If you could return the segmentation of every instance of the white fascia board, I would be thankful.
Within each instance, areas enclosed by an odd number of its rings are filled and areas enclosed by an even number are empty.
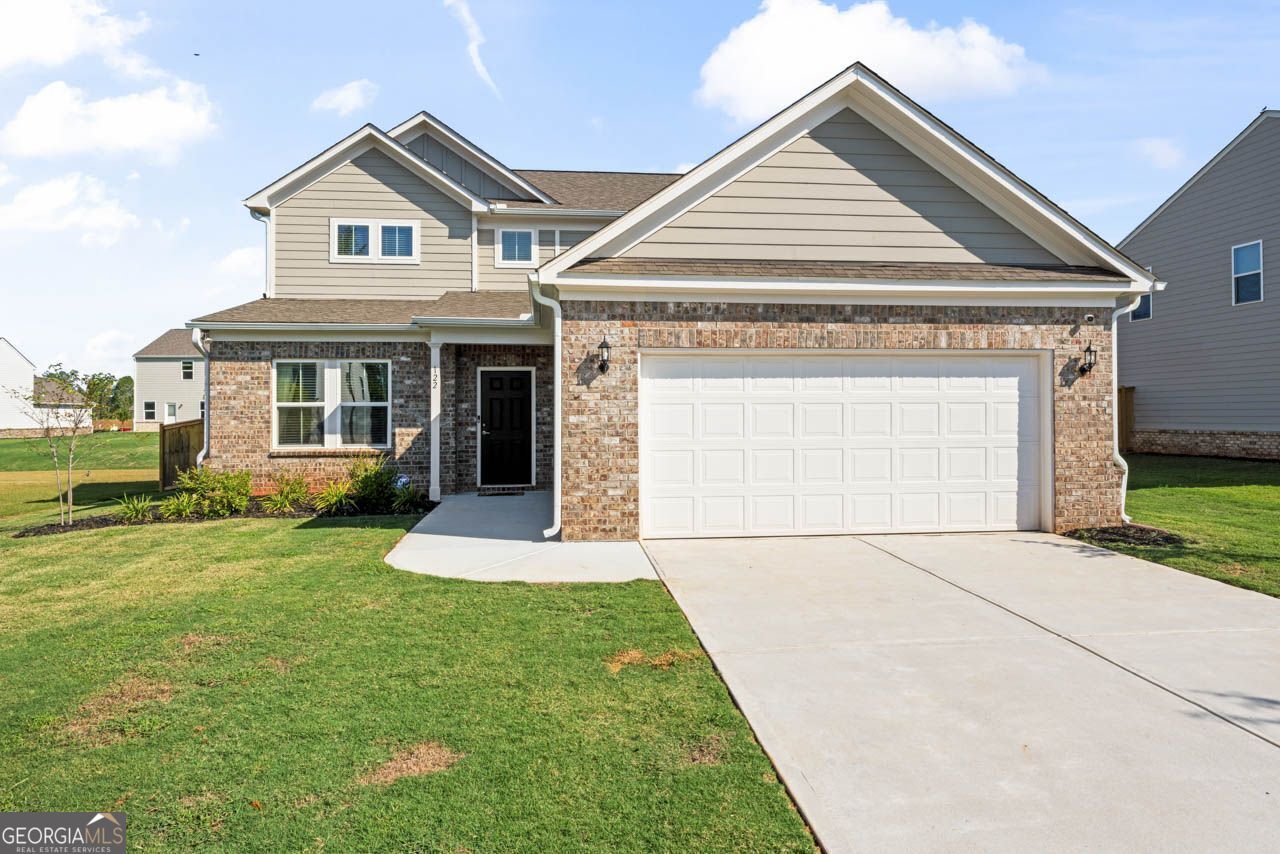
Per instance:
[[[498,202],[492,202],[490,206],[489,215],[508,217],[524,216],[537,217],[580,217],[604,219],[616,219],[627,212],[616,210],[574,209],[556,207],[540,208],[510,207]]]
[[[268,211],[343,165],[375,147],[415,174],[436,186],[472,212],[485,214],[490,206],[486,201],[415,155],[400,143],[371,124],[367,124],[341,141],[243,201],[243,205],[253,210]]]
[[[403,143],[410,134],[420,126],[425,126],[433,130],[451,144],[462,150],[516,187],[528,193],[532,198],[552,205],[555,201],[525,179],[435,117],[425,111],[422,111],[390,130],[390,136]]]
[[[1266,119],[1280,117],[1280,110],[1264,110],[1257,116],[1221,150],[1192,176],[1116,245],[1121,249],[1171,205],[1215,166]]]
[[[438,327],[521,327],[537,325],[531,313],[527,313],[517,318],[479,318],[457,317],[413,317],[414,326],[433,328]]]

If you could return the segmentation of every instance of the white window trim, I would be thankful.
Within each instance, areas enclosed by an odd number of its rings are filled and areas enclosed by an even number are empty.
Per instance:
[[[393,370],[391,360],[358,358],[336,359],[281,358],[271,360],[271,450],[284,452],[329,449],[362,450],[390,450],[394,442],[394,419]],[[341,364],[345,362],[379,363],[387,365],[387,403],[342,403],[341,398]],[[384,444],[349,444],[342,442],[340,413],[342,406],[386,406],[388,411],[388,442]],[[308,363],[320,366],[321,400],[313,403],[280,403],[277,399],[277,365],[281,364]],[[323,411],[322,427],[323,443],[318,445],[279,445],[278,440],[278,409],[282,406],[303,408],[319,406]]]
[[[182,360],[180,364],[180,378],[184,381],[189,381],[194,379],[194,360]]]
[[[156,401],[144,401],[142,412],[144,421],[152,421],[156,420]],[[148,416],[147,411],[150,407],[150,413]]]
[[[330,262],[345,264],[378,264],[419,265],[421,253],[420,238],[420,222],[416,220],[374,219],[343,217],[329,217],[329,234]],[[339,225],[367,226],[370,231],[370,254],[366,256],[342,256],[338,254],[337,238]],[[381,237],[380,230],[381,226],[407,226],[412,228],[412,255],[408,257],[385,257],[381,255]]]
[[[510,367],[492,366],[477,366],[476,377],[475,421],[477,434],[476,453],[476,487],[495,488],[537,485],[537,401],[536,368],[531,366],[514,366]],[[526,484],[486,484],[482,482],[482,453],[483,437],[479,434],[482,414],[483,374],[491,371],[528,372],[530,393],[530,427],[531,441],[530,464],[530,482]]]
[[[1263,302],[1265,298],[1265,282],[1263,248],[1262,238],[1240,244],[1231,247],[1231,291],[1232,305],[1250,305]],[[1243,273],[1237,273],[1235,267],[1235,250],[1241,248],[1254,245],[1255,243],[1259,248],[1259,266],[1256,272],[1259,276],[1259,299],[1242,303],[1237,301],[1236,278],[1245,275],[1251,275],[1254,271]]]
[[[539,251],[538,234],[538,228],[511,227],[505,228],[495,228],[494,253],[494,267],[499,268],[515,268],[532,269],[538,266]],[[531,234],[531,257],[529,261],[507,261],[502,258],[503,235],[508,232],[523,232]]]

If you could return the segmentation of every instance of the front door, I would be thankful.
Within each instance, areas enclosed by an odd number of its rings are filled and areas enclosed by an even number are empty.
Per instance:
[[[533,483],[532,451],[533,447],[533,372],[529,370],[479,370],[480,426],[479,453],[480,486],[528,485]]]

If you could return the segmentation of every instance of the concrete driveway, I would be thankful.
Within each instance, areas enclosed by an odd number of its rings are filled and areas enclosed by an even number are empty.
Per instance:
[[[1280,851],[1280,601],[1047,534],[1017,534],[654,541],[645,545],[824,846],[831,851]]]

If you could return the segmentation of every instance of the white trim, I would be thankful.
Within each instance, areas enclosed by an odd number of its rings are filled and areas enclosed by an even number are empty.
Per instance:
[[[1146,294],[1138,295],[1137,304],[1129,314],[1128,322],[1143,322],[1151,319],[1154,315],[1154,291]],[[1141,304],[1142,299],[1148,299],[1148,312],[1146,317],[1137,317],[1136,313]]]
[[[143,416],[141,420],[144,421],[154,422],[156,419],[156,401],[142,401],[142,410]],[[150,407],[150,415],[147,414],[148,407]]]
[[[375,264],[420,265],[421,261],[420,236],[420,220],[398,219],[366,218],[337,216],[329,218],[329,263],[354,264]],[[338,228],[343,225],[364,226],[369,229],[369,252],[367,256],[342,255],[338,254]],[[383,256],[381,230],[385,227],[411,227],[411,256]]]
[[[471,216],[471,230],[470,249],[471,271],[471,291],[476,293],[479,289],[478,284],[479,280],[478,257],[478,237],[479,233],[477,216],[473,213]]]
[[[328,401],[330,397],[327,378],[328,366],[324,359],[289,358],[272,358],[271,365],[270,387],[271,391],[271,426],[270,447],[272,451],[283,450],[288,451],[329,448],[329,412]],[[320,408],[322,412],[322,441],[318,444],[301,444],[279,445],[278,440],[278,409],[282,406],[293,408]],[[277,398],[278,372],[277,366],[282,363],[287,364],[317,364],[317,382],[320,392],[320,400],[313,402],[292,402],[280,403]]]
[[[164,425],[177,423],[178,419],[178,411],[180,407],[179,402],[167,401],[165,403]]]
[[[342,358],[338,359],[295,358],[273,358],[271,362],[271,451],[301,451],[319,449],[365,450],[390,450],[394,445],[394,420],[393,367],[391,359]],[[363,403],[342,402],[341,397],[341,364],[350,362],[386,364],[387,368],[387,402]],[[387,444],[346,444],[341,439],[341,410],[343,406],[387,407]],[[281,406],[291,408],[322,408],[322,443],[318,445],[279,445],[278,440],[278,410]],[[319,367],[317,380],[321,390],[321,398],[318,402],[282,403],[277,400],[277,364],[315,364]]]
[[[1116,245],[1122,249],[1144,229],[1226,156],[1248,135],[1266,119],[1280,117],[1280,110],[1263,110],[1238,134],[1223,148]]]
[[[494,251],[493,258],[495,268],[505,268],[532,269],[538,267],[539,251],[538,228],[510,227],[495,227],[494,232]],[[508,261],[503,258],[503,235],[508,232],[517,233],[529,233],[531,237],[531,246],[530,259],[526,261]]]
[[[553,343],[553,420],[552,519],[550,525],[542,531],[544,538],[550,539],[560,533],[562,513],[562,474],[561,469],[562,447],[562,375],[562,351],[563,347],[562,324],[562,308],[558,301],[543,294],[536,281],[536,272],[529,275],[531,296],[536,303],[552,311]]]
[[[1260,303],[1264,301],[1265,293],[1265,283],[1263,249],[1263,239],[1259,239],[1240,244],[1231,247],[1231,297],[1233,306]],[[1243,248],[1257,244],[1258,248],[1259,265],[1257,270],[1240,273],[1236,273],[1235,262],[1235,249]],[[1255,271],[1259,276],[1259,299],[1240,302],[1237,299],[1236,279],[1240,277],[1254,274]]]
[[[194,380],[194,358],[180,359],[180,381],[189,381]],[[187,376],[188,372],[190,372],[190,376]]]
[[[439,502],[441,497],[440,474],[440,452],[442,419],[441,388],[442,383],[441,372],[441,344],[433,341],[429,344],[430,352],[430,363],[429,384],[430,394],[429,411],[430,449],[429,500]]]
[[[404,142],[402,138],[420,125],[427,125],[443,138],[495,172],[509,184],[524,191],[535,199],[551,204],[555,201],[525,179],[426,111],[421,111],[391,129],[388,134],[399,141]],[[407,140],[415,139],[416,135]]]
[[[536,428],[537,412],[536,368],[531,366],[476,366],[476,410],[475,414],[476,440],[476,487],[495,488],[537,486],[537,432]],[[508,372],[525,371],[529,372],[530,404],[530,481],[526,483],[504,484],[483,484],[482,479],[482,455],[483,437],[481,420],[482,416],[482,399],[483,387],[481,381],[482,374],[487,371],[504,371]]]
[[[567,208],[552,206],[544,208],[518,207],[511,207],[501,202],[492,202],[488,213],[495,216],[511,216],[585,218],[608,220],[623,216],[627,211],[605,209],[585,209]]]

